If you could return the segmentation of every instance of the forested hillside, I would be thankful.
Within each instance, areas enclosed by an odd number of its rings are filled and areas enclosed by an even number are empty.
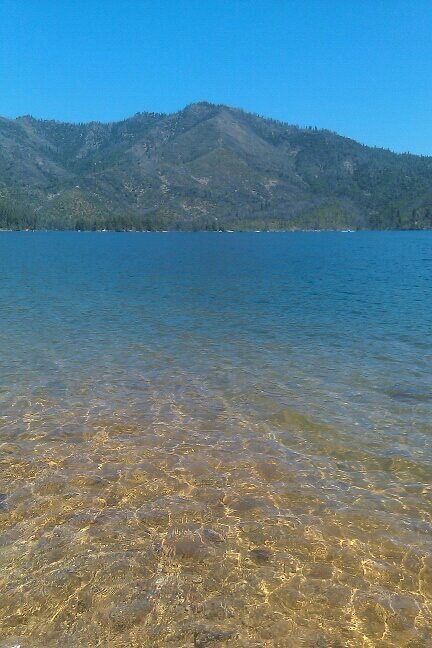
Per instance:
[[[420,229],[432,227],[432,158],[392,152],[365,146],[329,131],[293,126],[224,106],[199,102],[175,114],[140,113],[121,122],[74,124],[40,120],[27,116],[11,120],[0,117],[0,228],[5,229],[227,229],[320,229],[371,228]]]

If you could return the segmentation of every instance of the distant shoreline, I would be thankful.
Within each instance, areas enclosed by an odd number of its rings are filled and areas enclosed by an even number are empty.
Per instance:
[[[73,233],[77,234],[88,233],[111,233],[124,234],[128,233],[139,234],[159,234],[163,233],[174,234],[196,234],[200,233],[213,234],[222,234],[259,233],[264,234],[273,233],[348,233],[371,232],[423,232],[432,231],[432,228],[414,229],[374,229],[370,228],[348,229],[279,229],[257,230],[248,229],[234,230],[220,230],[216,231],[203,229],[201,230],[191,230],[187,229],[181,230],[119,230],[112,229],[98,230],[55,229],[0,229],[0,233],[50,233]]]

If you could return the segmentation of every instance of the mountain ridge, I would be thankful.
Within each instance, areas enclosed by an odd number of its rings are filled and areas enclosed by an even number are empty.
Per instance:
[[[307,229],[422,229],[432,227],[432,158],[367,146],[328,130],[293,125],[220,104],[197,102],[175,113],[138,113],[121,121],[74,123],[39,119],[26,115],[14,119],[0,118],[0,228],[15,229]]]

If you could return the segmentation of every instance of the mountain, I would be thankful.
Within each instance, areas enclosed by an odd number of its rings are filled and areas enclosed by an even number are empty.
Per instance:
[[[195,103],[174,114],[140,113],[121,122],[72,124],[38,119],[28,116],[12,119],[0,118],[0,228],[106,229],[217,229],[432,228],[432,158],[392,152],[363,145],[329,131],[290,125],[222,105]]]

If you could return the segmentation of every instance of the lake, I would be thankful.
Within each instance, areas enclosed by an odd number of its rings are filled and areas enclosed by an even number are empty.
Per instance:
[[[432,580],[431,504],[432,462],[432,232],[282,233],[118,233],[0,232],[0,646],[30,648],[96,646],[279,648],[430,647]]]

